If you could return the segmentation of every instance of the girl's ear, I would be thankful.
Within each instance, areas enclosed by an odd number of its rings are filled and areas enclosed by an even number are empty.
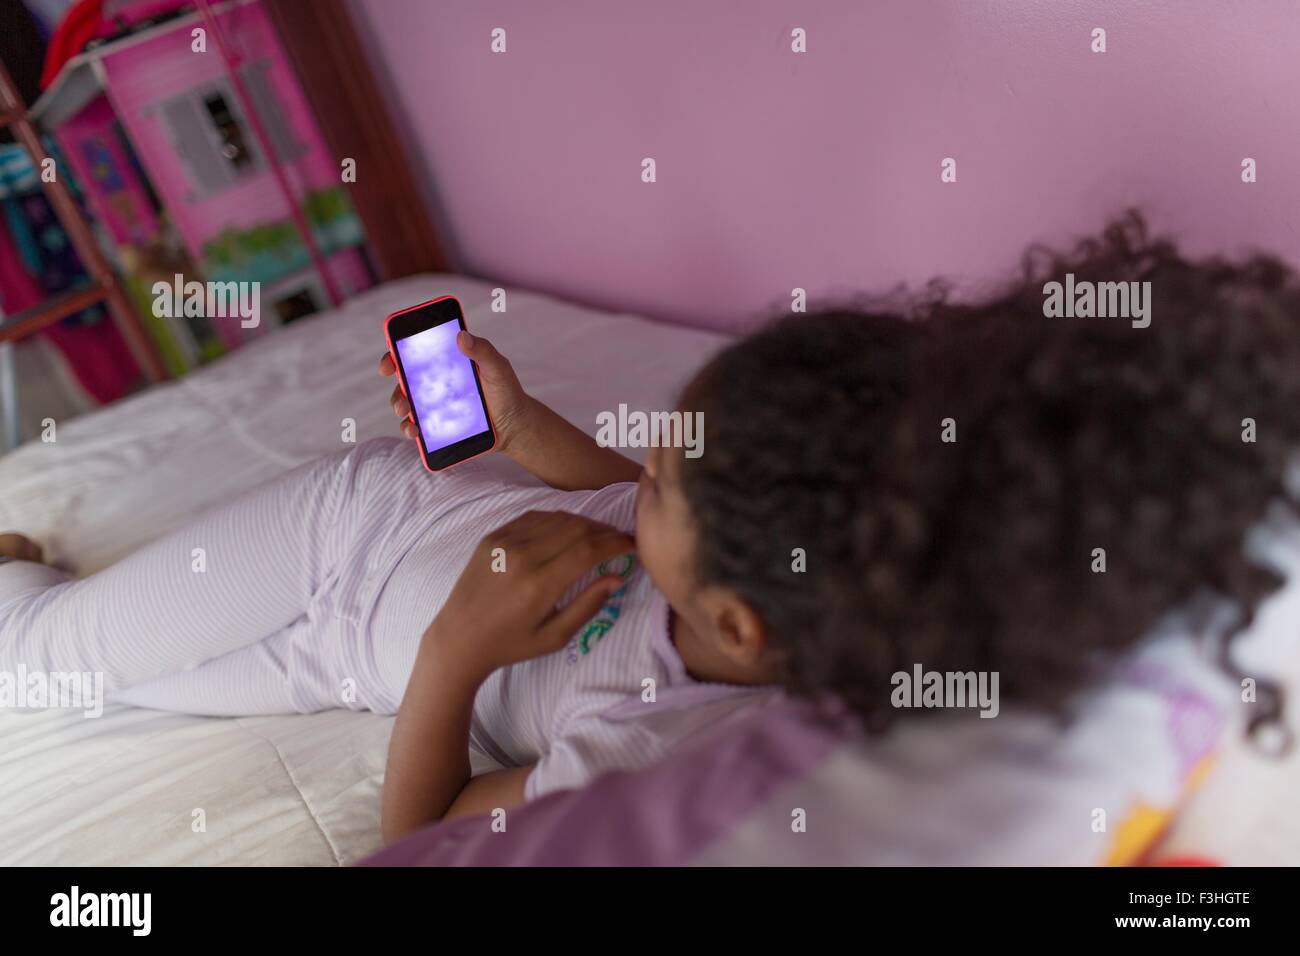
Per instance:
[[[733,591],[723,588],[709,588],[699,597],[718,643],[718,650],[734,664],[750,673],[764,669],[767,657],[768,643],[765,627],[757,612],[742,598]]]

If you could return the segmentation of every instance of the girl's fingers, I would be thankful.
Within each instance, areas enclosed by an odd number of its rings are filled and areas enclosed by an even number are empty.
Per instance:
[[[617,557],[636,554],[635,541],[628,536],[617,532],[610,532],[574,545],[567,552],[548,561],[534,572],[544,582],[539,590],[553,601],[558,599],[577,581],[601,563]]]
[[[567,512],[553,511],[535,511],[524,514],[510,525],[511,537],[511,544],[541,562],[545,556],[540,553],[553,543],[556,537],[565,533],[565,529],[569,529],[570,537],[575,537],[586,526],[580,523],[588,519]]]
[[[624,584],[619,576],[607,575],[592,583],[571,602],[552,616],[536,633],[544,651],[559,650],[576,631],[599,611],[611,594]]]
[[[458,348],[469,358],[477,360],[476,353],[482,354],[482,343],[488,341],[474,336],[466,330],[460,330],[457,335],[456,340]]]
[[[37,562],[42,562],[42,549],[38,544],[25,536],[17,533],[0,534],[0,555],[5,555],[21,560]]]
[[[382,356],[379,363],[379,371],[382,376],[391,376],[395,374],[396,370],[390,352],[385,352]]]
[[[496,349],[489,340],[474,335],[463,329],[457,336],[457,344],[462,352],[479,366],[480,372],[490,379],[502,379],[512,372],[510,364]]]
[[[415,438],[417,434],[417,429],[411,417],[411,407],[400,387],[395,388],[390,398],[390,404],[395,415],[402,420],[399,427],[402,434],[408,438]]]
[[[621,534],[615,528],[582,515],[560,511],[531,512],[535,517],[521,516],[528,520],[519,520],[511,525],[511,543],[525,553],[531,562],[539,565],[547,563],[557,555],[575,547],[587,547],[583,540],[599,537],[608,533]]]

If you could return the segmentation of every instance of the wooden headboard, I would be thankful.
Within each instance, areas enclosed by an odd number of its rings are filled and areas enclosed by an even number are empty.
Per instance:
[[[429,271],[450,271],[444,244],[431,219],[405,156],[405,152],[343,0],[263,0],[309,99],[326,142],[340,163],[346,156],[356,160],[356,182],[345,184],[366,234],[376,269],[383,280]]]

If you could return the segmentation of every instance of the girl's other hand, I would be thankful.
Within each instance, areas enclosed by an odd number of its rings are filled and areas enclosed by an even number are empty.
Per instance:
[[[0,534],[0,557],[8,557],[25,561],[40,562],[44,559],[41,547],[29,538],[17,532]]]
[[[457,335],[457,346],[477,367],[488,409],[497,438],[496,451],[508,452],[515,439],[526,427],[525,423],[531,400],[522,387],[509,361],[486,339],[462,330]],[[394,389],[390,398],[390,404],[396,416],[402,420],[401,431],[406,438],[417,438],[417,430],[411,415],[410,405],[399,384]],[[391,354],[384,352],[379,363],[380,375],[392,376],[397,373]]]
[[[425,636],[425,648],[478,681],[500,667],[560,650],[578,629],[598,612],[610,594],[624,584],[619,575],[605,575],[591,584],[561,609],[556,603],[575,582],[602,561],[634,551],[634,539],[612,527],[568,512],[528,512],[484,537]]]

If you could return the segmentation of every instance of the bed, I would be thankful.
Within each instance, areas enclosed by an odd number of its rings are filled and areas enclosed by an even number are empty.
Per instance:
[[[509,354],[528,389],[591,433],[598,412],[625,401],[633,408],[661,407],[696,367],[728,340],[722,336],[579,306],[509,288],[505,314],[490,310],[491,286],[462,276],[428,273],[390,282],[317,317],[302,321],[180,381],[160,385],[117,405],[59,425],[56,443],[31,443],[0,459],[0,529],[23,529],[44,543],[53,558],[81,574],[94,572],[203,509],[338,446],[345,419],[355,419],[357,440],[397,433],[386,399],[391,383],[376,375],[383,315],[440,293],[460,297],[470,324]],[[343,711],[264,718],[202,718],[111,705],[98,720],[67,711],[0,712],[0,865],[341,865],[359,862],[379,849],[379,795],[392,718]],[[886,833],[872,834],[862,794],[884,797],[889,777],[874,776],[882,763],[850,743],[813,739],[797,717],[774,712],[631,779],[604,778],[580,793],[553,795],[523,811],[549,839],[531,841],[524,856],[512,856],[500,840],[474,844],[473,828],[454,823],[425,832],[383,862],[702,863],[963,863],[961,841],[904,840],[882,856]],[[1300,781],[1300,755],[1271,762],[1230,740],[1208,782],[1182,812],[1163,853],[1233,863],[1285,863],[1300,858],[1300,834],[1290,810]],[[792,802],[845,815],[859,839],[789,844],[769,838]],[[998,858],[1000,862],[1078,862],[1092,852],[1086,841],[1053,841]],[[507,461],[489,458],[489,465],[530,481]],[[1008,826],[1031,833],[1022,806]],[[720,788],[717,801],[698,799],[711,780]],[[1120,751],[1112,762],[1125,773],[1134,763]],[[1300,687],[1300,654],[1287,684]],[[1061,773],[1060,753],[1053,748],[1047,764]],[[884,765],[912,757],[906,747]]]
[[[197,512],[339,446],[345,420],[354,419],[357,441],[398,432],[386,400],[392,383],[376,374],[385,314],[443,293],[461,298],[469,324],[509,355],[528,389],[593,435],[597,413],[625,401],[632,408],[663,407],[695,367],[726,342],[726,337],[562,302],[542,295],[508,288],[504,314],[491,311],[491,285],[461,276],[425,273],[387,283],[319,316],[301,321],[179,381],[160,385],[111,407],[58,425],[55,443],[29,443],[0,460],[0,529],[22,530],[45,544],[50,558],[83,575],[98,570]],[[379,794],[392,718],[344,711],[265,718],[199,718],[110,705],[98,720],[67,711],[0,712],[0,865],[227,864],[333,865],[353,863],[379,848]],[[514,471],[509,461],[490,459],[491,467]]]

